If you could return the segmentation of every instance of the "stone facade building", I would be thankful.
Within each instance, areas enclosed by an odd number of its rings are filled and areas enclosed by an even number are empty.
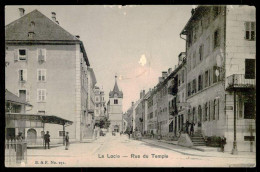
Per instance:
[[[243,6],[200,6],[192,10],[192,15],[188,22],[182,31],[180,35],[186,35],[187,73],[187,101],[191,106],[189,110],[190,120],[195,121],[195,131],[201,132],[204,137],[219,136],[225,136],[227,140],[226,150],[252,151],[255,150],[255,95],[254,91],[255,75],[255,7]]]
[[[82,41],[76,36],[72,35],[62,28],[56,20],[56,14],[52,12],[52,20],[47,17],[37,10],[24,15],[24,9],[20,9],[22,17],[9,24],[5,27],[6,59],[9,63],[5,70],[6,75],[5,80],[6,88],[20,97],[25,97],[26,101],[34,106],[30,113],[36,114],[55,115],[74,122],[71,126],[65,128],[70,134],[71,141],[81,141],[86,135],[86,131],[94,129],[88,126],[92,119],[92,114],[89,113],[89,95],[91,78],[89,76],[90,64]],[[64,134],[62,126],[51,124],[46,124],[45,130],[50,132],[52,143],[62,143]],[[35,137],[41,139],[41,128],[34,129]],[[25,135],[32,133],[28,130]]]

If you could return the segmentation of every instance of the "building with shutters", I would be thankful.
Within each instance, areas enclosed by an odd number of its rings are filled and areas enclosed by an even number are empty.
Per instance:
[[[43,115],[55,115],[74,122],[65,129],[70,133],[70,141],[81,141],[85,138],[92,137],[91,133],[94,128],[93,122],[94,118],[94,101],[91,103],[95,96],[93,90],[96,83],[94,72],[90,65],[83,43],[78,37],[71,34],[62,28],[56,20],[56,14],[52,12],[52,19],[50,19],[37,10],[24,15],[24,9],[19,9],[21,14],[20,18],[5,26],[6,60],[9,64],[5,69],[5,83],[6,88],[18,96],[23,98],[34,107],[29,113]],[[62,143],[64,133],[61,125],[49,124],[45,124],[45,131],[49,131],[51,136],[51,143]],[[41,139],[41,127],[34,130],[36,139]]]
[[[195,132],[201,133],[205,139],[214,136],[225,136],[227,139],[225,150],[232,152],[241,151],[255,151],[255,70],[256,46],[255,37],[256,33],[255,28],[255,7],[251,6],[235,5],[233,6],[199,6],[192,10],[192,15],[180,34],[186,40],[187,72],[187,92],[186,100],[190,105],[188,113],[188,118],[190,122],[195,121]]]
[[[117,83],[117,76],[115,76],[115,84],[113,90],[109,92],[109,100],[107,104],[108,118],[110,122],[109,131],[121,132],[122,131],[123,115],[122,107],[123,93],[124,92],[120,91]]]

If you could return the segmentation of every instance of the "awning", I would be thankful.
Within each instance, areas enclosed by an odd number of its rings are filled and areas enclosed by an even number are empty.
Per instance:
[[[73,122],[53,115],[47,115],[31,114],[15,113],[5,113],[6,119],[17,120],[31,121],[35,121],[44,123],[48,123],[62,125],[69,126],[67,125],[72,125]]]

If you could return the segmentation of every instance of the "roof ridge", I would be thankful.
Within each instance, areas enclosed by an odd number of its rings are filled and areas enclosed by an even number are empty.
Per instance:
[[[5,26],[5,28],[12,24],[13,23],[19,20],[20,19],[21,19],[35,11],[41,12],[36,9],[34,10],[30,12],[15,20]]]

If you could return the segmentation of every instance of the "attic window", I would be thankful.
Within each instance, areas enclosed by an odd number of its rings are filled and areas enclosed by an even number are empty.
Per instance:
[[[34,29],[35,25],[36,24],[32,21],[30,24],[30,28],[33,29]]]
[[[28,32],[28,38],[32,39],[34,37],[35,33],[33,32]]]

